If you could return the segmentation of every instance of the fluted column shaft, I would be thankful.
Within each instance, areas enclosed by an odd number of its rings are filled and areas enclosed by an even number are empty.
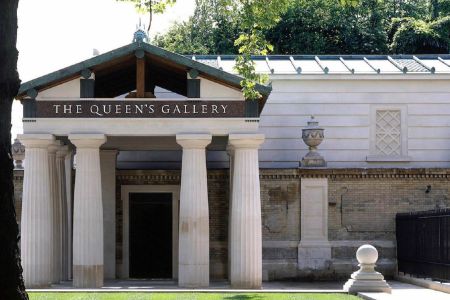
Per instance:
[[[73,221],[73,193],[72,195],[73,187],[72,183],[73,165],[73,151],[69,150],[65,158],[65,168],[66,190],[66,197],[67,219],[68,228],[67,231],[68,235],[67,244],[67,258],[68,264],[67,277],[72,280],[72,271],[73,261],[72,257],[73,247],[73,225],[72,227]]]
[[[260,184],[259,177],[258,148],[264,140],[264,136],[260,134],[230,134],[229,138],[229,142],[234,151],[234,170],[232,188],[232,198],[230,207],[231,211],[231,222],[229,235],[230,243],[230,283],[233,288],[260,288],[262,283],[262,246],[261,213]]]
[[[68,226],[68,216],[66,186],[65,158],[68,152],[68,146],[63,146],[58,149],[56,153],[56,171],[57,177],[59,206],[60,223],[60,233],[61,243],[60,252],[61,257],[60,278],[62,280],[69,280],[68,271],[69,264],[68,255],[68,241],[69,237]]]
[[[51,198],[49,168],[48,159],[48,146],[54,142],[54,137],[49,134],[27,134],[18,136],[19,140],[26,146],[26,165],[24,173],[22,214],[21,223],[21,251],[24,281],[27,288],[40,287],[46,287],[50,285],[52,280],[52,251],[53,247],[52,240],[52,217],[53,215]]]
[[[207,287],[209,284],[209,224],[208,201],[206,160],[206,152],[205,148],[211,141],[211,134],[179,134],[177,137],[177,143],[183,147],[181,180],[180,199],[179,228],[179,265],[178,282],[180,287]]]
[[[104,262],[103,249],[103,214],[100,161],[99,148],[106,140],[104,134],[72,134],[68,137],[76,147],[76,170],[74,200],[73,241],[73,287],[94,288],[103,286],[103,266]]]
[[[52,254],[53,259],[52,268],[52,283],[58,283],[61,279],[61,262],[62,256],[61,229],[61,198],[59,198],[59,189],[56,159],[56,152],[60,146],[60,141],[54,141],[56,142],[48,147],[48,161],[49,167],[50,189],[52,205],[52,210],[53,214],[52,221],[53,234],[52,245],[53,243]]]

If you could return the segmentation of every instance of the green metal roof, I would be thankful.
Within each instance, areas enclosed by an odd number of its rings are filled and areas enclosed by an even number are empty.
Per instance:
[[[148,53],[173,62],[189,69],[195,69],[201,74],[205,74],[225,83],[238,87],[240,86],[241,77],[192,59],[163,49],[150,44],[138,42],[135,42],[130,44],[113,50],[78,63],[37,78],[21,84],[18,96],[23,96],[28,90],[33,89],[39,90],[41,88],[70,78],[77,74],[80,74],[82,70],[89,69],[113,60],[130,54],[137,50],[142,50]],[[265,98],[271,93],[271,87],[259,84],[255,87]]]

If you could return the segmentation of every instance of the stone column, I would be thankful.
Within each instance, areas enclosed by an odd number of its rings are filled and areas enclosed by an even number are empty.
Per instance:
[[[206,158],[205,147],[210,143],[212,138],[210,134],[178,134],[176,137],[177,143],[183,147],[180,198],[179,229],[179,265],[178,282],[180,287],[207,287],[209,284],[209,223],[208,202],[207,179]]]
[[[53,247],[52,240],[52,217],[53,215],[51,198],[49,168],[47,147],[55,141],[53,135],[47,134],[26,134],[18,136],[19,140],[26,146],[26,167],[24,173],[22,214],[21,223],[21,251],[24,281],[27,288],[47,287],[51,284],[52,278],[52,251]]]
[[[106,140],[105,135],[101,134],[72,134],[68,137],[76,147],[76,171],[74,201],[73,240],[73,283],[74,287],[87,288],[97,288],[103,286],[103,266],[104,262],[103,233],[103,217],[102,198],[101,175],[99,148]]]
[[[52,242],[53,246],[52,255],[53,259],[52,270],[52,282],[56,283],[60,282],[61,278],[61,270],[62,250],[61,235],[62,231],[61,224],[61,200],[59,197],[59,191],[60,187],[58,183],[58,179],[56,157],[56,153],[61,145],[60,141],[56,141],[48,147],[48,159],[49,169],[50,187],[50,191],[52,204],[53,218],[52,216],[53,237]]]
[[[229,197],[228,202],[229,200],[228,229],[228,237],[227,242],[228,256],[227,267],[228,279],[230,279],[231,269],[231,252],[228,250],[231,249],[231,240],[230,236],[232,220],[232,214],[231,216],[232,208],[232,202],[233,186],[234,164],[234,150],[232,146],[228,145],[226,150],[229,158]]]
[[[298,249],[298,269],[304,271],[310,271],[326,269],[331,257],[331,247],[328,238],[328,182],[327,178],[301,178],[301,240]]]
[[[232,187],[231,216],[231,229],[229,233],[230,243],[230,283],[233,288],[260,288],[262,283],[262,241],[261,218],[261,206],[259,172],[258,147],[264,142],[264,135],[260,134],[229,134],[229,142],[234,150],[234,171]]]
[[[104,277],[108,279],[114,279],[116,274],[115,268],[116,260],[116,221],[115,223],[116,216],[116,212],[115,208],[116,204],[116,160],[118,152],[117,150],[102,150],[100,153],[101,171],[102,183],[102,193],[104,229]]]
[[[72,180],[73,170],[73,151],[70,149],[65,157],[65,168],[66,190],[66,198],[67,218],[67,222],[68,226],[67,231],[68,235],[67,244],[67,260],[68,262],[67,277],[72,280],[72,276],[73,256],[72,254],[73,250],[73,192],[73,184]]]
[[[60,226],[61,232],[61,243],[60,252],[61,258],[60,279],[65,281],[69,280],[68,269],[69,265],[68,254],[68,241],[69,237],[68,224],[68,211],[67,204],[66,181],[65,162],[65,158],[68,152],[68,146],[62,146],[57,150],[56,155],[56,168],[58,189],[58,193],[57,197],[59,201],[60,207],[60,211],[59,213],[61,222]]]

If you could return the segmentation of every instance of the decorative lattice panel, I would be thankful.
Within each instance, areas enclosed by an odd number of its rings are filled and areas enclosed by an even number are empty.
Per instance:
[[[401,110],[376,110],[376,141],[375,148],[376,154],[381,155],[401,155]]]

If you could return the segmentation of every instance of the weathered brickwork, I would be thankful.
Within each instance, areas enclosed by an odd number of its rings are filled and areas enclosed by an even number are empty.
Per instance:
[[[337,169],[329,170],[299,170],[301,176],[327,176],[329,181],[329,192],[328,229],[329,237],[332,247],[332,266],[329,270],[333,277],[343,277],[356,268],[355,253],[358,247],[364,243],[371,243],[377,247],[380,259],[378,269],[388,276],[393,275],[395,271],[396,244],[395,237],[395,213],[429,210],[446,207],[450,207],[450,170],[446,169]]]
[[[356,267],[357,263],[354,258],[356,250],[362,243],[370,243],[376,246],[380,254],[378,269],[388,276],[395,273],[395,213],[428,210],[450,206],[450,169],[294,169],[260,169],[261,189],[263,248],[263,275],[265,280],[273,280],[291,278],[304,278],[327,279],[346,278]],[[332,259],[325,270],[317,270],[314,276],[297,269],[298,244],[300,240],[300,180],[306,177],[328,177],[328,233],[332,251]],[[227,278],[228,255],[229,170],[208,170],[208,185],[210,228],[210,261],[212,278]],[[116,179],[116,204],[117,264],[122,262],[122,216],[121,185],[180,185],[180,170],[164,171],[129,171],[119,170]],[[16,170],[14,176],[17,217],[20,219],[23,171]]]

